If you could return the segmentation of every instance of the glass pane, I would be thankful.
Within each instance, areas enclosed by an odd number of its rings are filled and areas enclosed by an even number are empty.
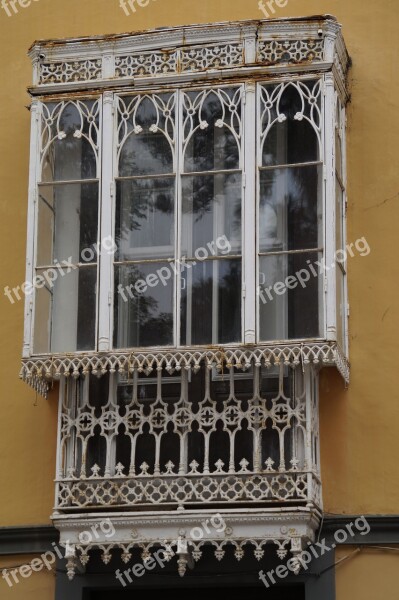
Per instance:
[[[322,226],[322,167],[317,165],[293,168],[264,170],[260,175],[260,195],[259,224],[260,252],[314,248],[322,247],[323,243]]]
[[[262,162],[262,166],[269,166],[300,163],[318,161],[319,157],[318,138],[315,130],[309,122],[305,120],[299,121],[289,120],[282,123],[277,123],[273,125],[267,136],[263,147]]]
[[[54,188],[51,186],[39,188],[38,220],[37,227],[37,248],[36,265],[48,265],[52,264],[53,260],[54,232]]]
[[[320,160],[318,140],[315,126],[318,127],[320,122],[320,101],[321,93],[320,82],[314,81],[306,81],[288,85],[284,84],[262,86],[261,94],[262,130],[271,125],[265,140],[262,153],[262,165],[267,166],[299,163]]]
[[[336,128],[335,140],[336,158],[336,170],[338,174],[341,178],[342,180],[342,150],[341,139],[339,135],[338,129]]]
[[[336,177],[336,208],[335,206],[336,214],[336,250],[344,250],[343,245],[343,193],[339,182]],[[338,259],[342,257],[342,252],[337,257]]]
[[[117,182],[116,205],[116,221],[115,232],[118,249],[117,260],[135,260],[145,258],[174,257],[174,216],[175,194],[175,178],[143,179]]]
[[[173,308],[174,274],[172,266],[168,263],[159,262],[115,267],[114,327],[114,347],[123,348],[146,346],[164,346],[173,344]]]
[[[340,267],[338,265],[336,268],[336,294],[337,316],[337,340],[343,350],[345,346],[345,308],[346,310],[345,301],[345,295],[344,291],[345,287],[344,283],[344,275]]]
[[[183,178],[182,201],[182,254],[193,258],[198,249],[207,249],[213,255],[232,253],[241,254],[241,174],[218,174],[216,175],[192,176]],[[224,236],[228,243],[216,244],[217,240]]]
[[[300,253],[296,254],[286,254],[260,257],[259,294],[260,340],[265,341],[319,337],[322,327],[322,307],[321,303],[323,284],[322,268],[316,263],[322,261],[322,253]]]
[[[86,184],[69,184],[54,186],[39,186],[38,228],[37,241],[37,266],[53,264],[57,261],[61,263],[68,261],[75,264],[79,262],[95,262],[97,258],[98,212],[98,183],[88,183]]]
[[[182,273],[181,314],[181,345],[199,345],[237,342],[241,340],[241,260],[235,259],[233,260],[215,260],[196,263]]]
[[[151,96],[144,96],[138,95],[119,98],[119,106],[118,127],[120,151],[119,162],[119,176],[124,177],[141,175],[174,173],[172,145],[174,137],[175,108],[174,110],[175,95],[165,94]]]
[[[336,171],[342,180],[342,144],[340,134],[341,129],[342,125],[341,108],[339,101],[337,101],[336,107],[335,138],[335,153]]]
[[[124,177],[153,174],[160,174],[173,173],[173,157],[170,145],[164,135],[160,133],[143,132],[139,134],[133,134],[128,138],[124,144],[120,155],[119,172],[119,177]]]
[[[42,128],[43,132],[43,150],[48,146],[44,157],[42,173],[42,180],[46,182],[68,180],[92,179],[97,177],[96,148],[98,144],[99,114],[99,102],[91,100],[73,102],[47,103],[43,104]]]
[[[184,168],[185,172],[216,170],[236,169],[240,168],[240,162],[239,143],[236,136],[240,134],[241,122],[241,88],[225,88],[217,90],[185,93],[183,99],[184,139],[189,140],[185,149],[185,156]]]
[[[95,349],[96,306],[97,268],[94,264],[92,267],[66,269],[61,272],[56,269],[37,269],[34,283],[36,288],[35,337],[35,352],[69,352]]]
[[[46,286],[44,287],[36,288],[35,297],[34,337],[33,350],[35,354],[50,353],[51,320],[52,294],[50,288]]]

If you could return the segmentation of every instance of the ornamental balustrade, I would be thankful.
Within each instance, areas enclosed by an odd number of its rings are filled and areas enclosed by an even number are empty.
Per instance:
[[[282,362],[269,368],[254,361],[242,368],[202,361],[195,367],[167,369],[161,367],[145,372],[135,369],[127,373],[112,371],[99,376],[80,373],[74,377],[60,376],[59,451],[57,481],[57,510],[67,512],[82,508],[95,510],[145,507],[169,509],[216,505],[302,505],[321,507],[318,446],[317,369],[314,365],[286,365]]]

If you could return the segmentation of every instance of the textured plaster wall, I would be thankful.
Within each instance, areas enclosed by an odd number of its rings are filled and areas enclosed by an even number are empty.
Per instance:
[[[324,0],[290,0],[285,8],[276,10],[275,16],[299,16],[326,13],[334,14],[344,26],[344,36],[353,61],[350,77],[352,97],[348,115],[348,159],[349,181],[348,241],[365,236],[372,248],[369,257],[349,259],[350,309],[350,344],[352,378],[349,390],[344,390],[340,377],[332,370],[324,371],[321,382],[321,425],[323,484],[326,511],[338,513],[398,513],[399,481],[397,474],[397,434],[399,426],[396,335],[399,330],[398,282],[399,274],[396,245],[399,214],[396,143],[398,131],[397,29],[399,3],[395,0]],[[23,326],[23,302],[11,305],[2,292],[4,285],[15,286],[24,282],[29,135],[29,98],[25,91],[31,80],[31,64],[25,53],[34,39],[123,32],[170,25],[263,18],[255,0],[155,0],[128,17],[115,0],[36,0],[10,17],[0,8],[1,83],[0,90],[0,229],[1,251],[0,282],[0,362],[3,372],[0,394],[0,525],[47,523],[53,507],[56,433],[56,390],[46,402],[18,380]]]

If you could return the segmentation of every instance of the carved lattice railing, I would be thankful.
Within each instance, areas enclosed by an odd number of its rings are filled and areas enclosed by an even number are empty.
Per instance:
[[[138,368],[129,373],[129,379],[124,378],[117,372],[108,372],[100,377],[88,373],[73,377],[60,376],[60,414],[57,486],[57,509],[63,511],[85,508],[101,510],[105,507],[186,507],[202,505],[289,505],[296,504],[321,507],[321,490],[319,478],[317,380],[316,368],[313,364],[289,366],[283,363],[268,368],[254,361],[243,370],[233,367],[214,366],[204,361],[195,367],[167,372],[163,367],[142,373]]]

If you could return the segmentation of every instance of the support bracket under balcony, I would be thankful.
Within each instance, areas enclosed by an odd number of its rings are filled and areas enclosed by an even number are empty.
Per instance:
[[[151,561],[156,562],[162,567],[173,559],[180,576],[184,576],[188,567],[193,568],[202,559],[205,546],[211,546],[215,560],[220,561],[230,554],[239,562],[243,557],[252,555],[258,562],[263,559],[268,545],[273,545],[280,561],[294,558],[293,572],[298,574],[301,564],[299,558],[305,547],[315,539],[315,533],[320,523],[320,513],[316,508],[304,507],[302,508],[256,509],[231,509],[218,511],[200,510],[173,512],[151,512],[133,515],[122,513],[84,514],[64,516],[57,513],[53,515],[54,524],[60,531],[60,544],[66,546],[67,570],[68,577],[72,580],[78,567],[87,565],[93,551],[99,551],[104,564],[114,564],[115,570],[131,563],[135,549],[139,549],[141,560],[144,566]]]

